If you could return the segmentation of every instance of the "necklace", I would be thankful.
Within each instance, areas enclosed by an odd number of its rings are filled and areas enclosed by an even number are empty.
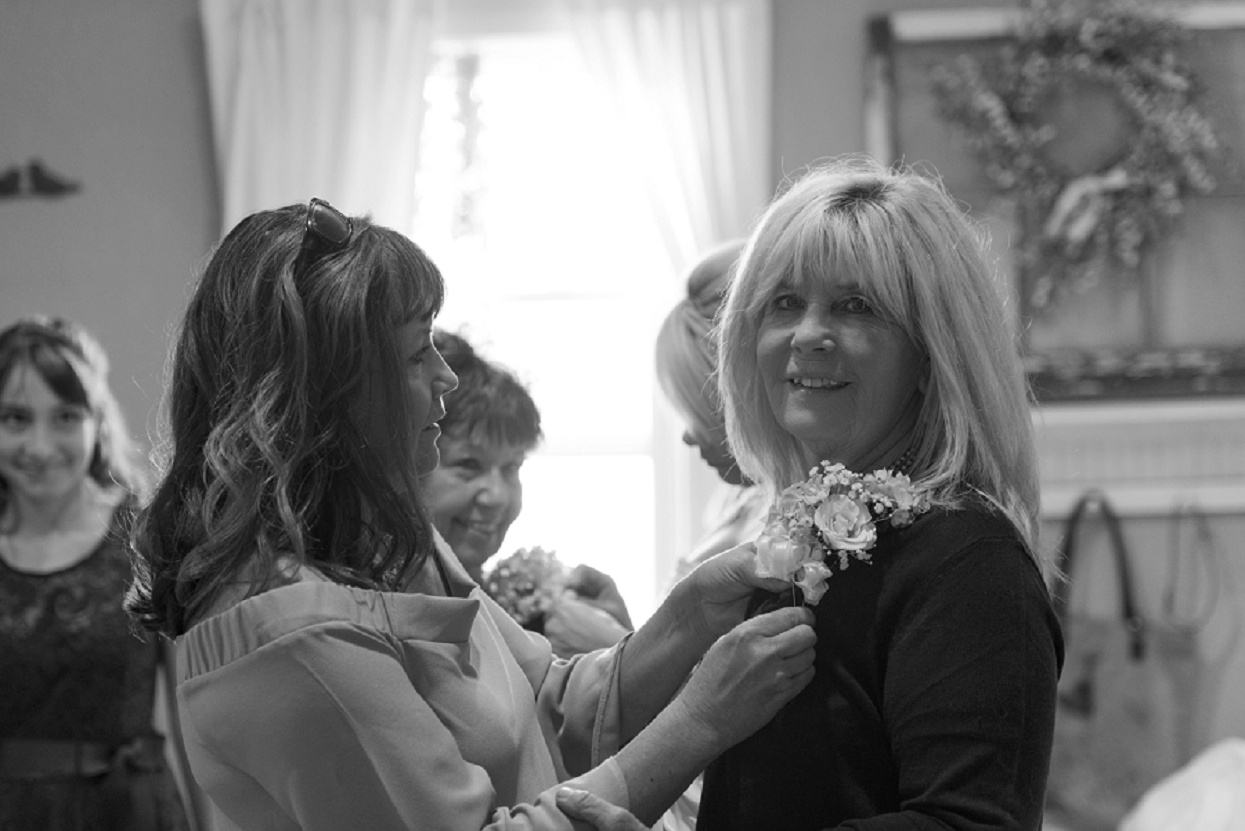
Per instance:
[[[894,474],[908,474],[915,459],[916,453],[916,449],[915,445],[910,445],[899,458],[889,468]]]

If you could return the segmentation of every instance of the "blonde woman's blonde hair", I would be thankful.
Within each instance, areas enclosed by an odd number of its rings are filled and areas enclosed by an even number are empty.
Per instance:
[[[847,273],[870,293],[881,314],[896,324],[928,359],[928,384],[920,406],[912,477],[929,489],[936,504],[954,506],[975,498],[984,499],[1012,520],[1043,572],[1049,570],[1036,543],[1039,490],[1028,390],[1016,334],[981,232],[936,178],[902,167],[888,169],[869,159],[851,158],[812,167],[772,201],[757,222],[744,249],[723,306],[718,333],[720,364],[719,383],[729,440],[743,473],[774,492],[805,478],[816,459],[807,458],[805,447],[781,427],[770,406],[756,356],[758,332],[765,309],[782,284],[798,285]]]

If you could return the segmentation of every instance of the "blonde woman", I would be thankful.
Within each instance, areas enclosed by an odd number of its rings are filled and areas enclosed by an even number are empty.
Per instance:
[[[931,178],[857,158],[817,167],[798,179],[765,210],[749,239],[725,301],[720,332],[721,383],[728,437],[743,474],[773,493],[805,479],[817,463],[840,464],[849,476],[882,469],[907,476],[930,507],[907,525],[877,523],[875,540],[854,540],[870,558],[843,568],[837,555],[824,564],[830,572],[815,610],[818,639],[815,680],[765,727],[721,756],[707,771],[697,829],[984,829],[1039,829],[1050,754],[1062,641],[1044,579],[1049,567],[1037,548],[1038,484],[1026,383],[1012,329],[976,228],[939,183]],[[761,609],[800,601],[761,593],[755,600]]]

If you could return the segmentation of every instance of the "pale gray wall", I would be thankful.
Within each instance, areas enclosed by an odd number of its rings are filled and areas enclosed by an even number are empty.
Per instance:
[[[137,437],[154,431],[169,329],[181,310],[195,266],[217,234],[218,207],[212,162],[206,85],[196,3],[189,0],[0,0],[0,172],[40,156],[49,167],[82,185],[80,193],[57,199],[0,199],[0,325],[32,312],[76,318],[99,337],[112,359],[112,384]]]
[[[864,73],[867,48],[867,21],[872,16],[898,10],[964,8],[1015,8],[1018,3],[1000,0],[775,0],[774,180],[776,184],[816,159],[864,151],[863,117]]]

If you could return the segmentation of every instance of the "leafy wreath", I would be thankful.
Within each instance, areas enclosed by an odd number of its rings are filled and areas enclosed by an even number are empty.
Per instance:
[[[1132,0],[1107,0],[1087,6],[1085,0],[1030,0],[1012,37],[984,61],[967,54],[933,69],[933,85],[940,114],[959,129],[990,180],[1003,194],[1017,200],[1020,218],[1016,254],[1031,311],[1044,312],[1070,293],[1088,289],[1109,269],[1136,276],[1144,247],[1167,231],[1182,213],[1187,195],[1209,193],[1217,186],[1213,170],[1223,150],[1213,124],[1198,107],[1205,88],[1176,52],[1189,34],[1178,22]],[[1128,117],[1131,141],[1104,170],[1072,171],[1044,152],[1058,133],[1042,112],[1066,84],[1087,82],[1108,89]]]

